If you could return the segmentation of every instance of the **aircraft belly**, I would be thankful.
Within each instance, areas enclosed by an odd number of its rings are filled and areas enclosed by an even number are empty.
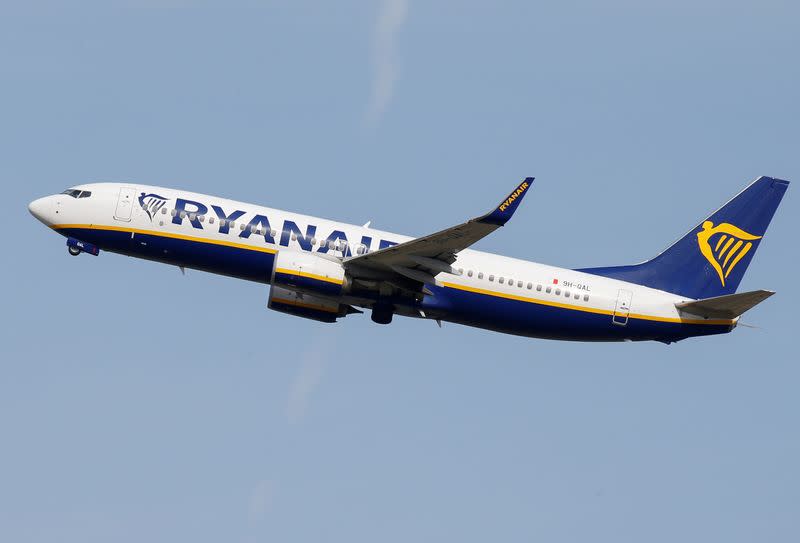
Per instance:
[[[95,244],[103,250],[159,262],[262,283],[268,283],[271,276],[275,254],[243,248],[167,237],[149,234],[135,233],[132,237],[130,232],[95,228],[86,228],[64,229],[58,231],[63,235]]]
[[[676,322],[664,322],[631,317],[625,326],[614,324],[611,315],[517,300],[451,288],[434,287],[434,296],[427,296],[421,307],[424,311],[443,316],[443,320],[505,333],[537,338],[584,341],[626,341],[655,340],[671,342],[692,336],[725,333],[732,329],[729,325],[692,324]]]

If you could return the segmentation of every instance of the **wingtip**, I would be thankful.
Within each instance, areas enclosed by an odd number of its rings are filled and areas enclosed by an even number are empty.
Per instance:
[[[480,219],[480,222],[502,226],[511,218],[527,192],[534,180],[534,177],[527,177],[492,211]]]

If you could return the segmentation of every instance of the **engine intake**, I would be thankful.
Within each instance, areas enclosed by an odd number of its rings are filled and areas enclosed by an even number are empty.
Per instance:
[[[282,288],[297,292],[327,296],[339,296],[346,293],[349,289],[349,281],[341,264],[310,253],[290,251],[280,251],[276,256],[271,283]]]

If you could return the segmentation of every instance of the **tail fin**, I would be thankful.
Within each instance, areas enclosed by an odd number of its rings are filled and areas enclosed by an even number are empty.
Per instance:
[[[790,182],[768,177],[760,177],[740,193],[683,237],[653,259],[637,265],[586,269],[580,271],[622,280],[696,299],[721,296],[735,293]]]

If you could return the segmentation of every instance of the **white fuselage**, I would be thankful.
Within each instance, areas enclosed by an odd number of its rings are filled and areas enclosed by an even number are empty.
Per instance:
[[[160,187],[132,184],[99,183],[76,186],[74,190],[91,192],[91,196],[81,198],[63,194],[46,197],[31,203],[31,211],[39,220],[68,237],[74,237],[108,250],[253,280],[260,280],[246,271],[240,274],[228,268],[220,269],[172,254],[187,250],[179,243],[200,244],[195,247],[225,247],[257,254],[275,254],[280,251],[307,251],[328,258],[343,258],[411,240],[407,236],[207,195]],[[682,314],[674,304],[688,300],[674,294],[600,276],[469,249],[458,252],[455,268],[463,273],[459,275],[444,273],[437,274],[435,286],[449,293],[490,298],[494,301],[527,303],[539,310],[547,308],[562,310],[581,318],[575,320],[575,339],[656,339],[650,332],[640,336],[631,321],[679,325],[717,324],[731,329],[736,321],[714,322]],[[506,312],[501,306],[495,307],[489,321],[481,317],[479,304],[471,296],[468,303],[442,304],[441,299],[429,307],[434,318],[526,335],[570,339],[573,331],[569,320],[564,320],[563,332],[523,330],[494,321]],[[588,316],[607,321],[608,338],[592,323],[593,331],[585,336],[579,331],[581,319]],[[424,304],[418,308],[409,306],[402,314],[427,316]],[[148,252],[148,244],[154,245],[158,239],[160,252]],[[508,319],[516,318],[516,305],[508,311]],[[465,315],[474,304],[477,315]],[[270,283],[269,274],[263,274],[263,283]],[[453,307],[454,315],[446,314],[449,307]],[[631,329],[630,337],[625,336],[627,326]]]

